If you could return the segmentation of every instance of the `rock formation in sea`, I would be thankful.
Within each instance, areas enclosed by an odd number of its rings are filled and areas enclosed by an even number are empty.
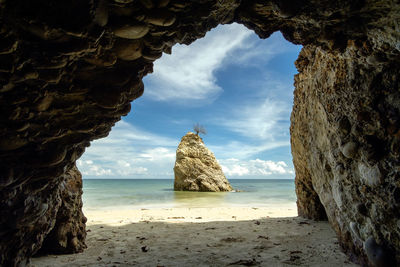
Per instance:
[[[64,176],[74,165],[91,141],[108,135],[112,126],[131,110],[131,101],[139,97],[144,89],[142,78],[153,70],[153,62],[164,53],[170,53],[173,45],[191,43],[219,24],[240,23],[252,30],[261,38],[268,38],[273,32],[280,31],[287,40],[303,47],[296,64],[299,73],[295,78],[294,104],[291,119],[291,146],[296,175],[296,188],[299,215],[319,220],[327,218],[337,234],[342,246],[352,259],[365,264],[400,263],[400,96],[399,92],[400,74],[400,2],[391,0],[352,1],[226,0],[183,1],[173,0],[99,0],[61,1],[1,0],[0,5],[0,258],[0,266],[22,265],[39,250],[45,238],[57,223],[57,212],[62,204]]]
[[[184,136],[183,136],[176,152],[176,160],[174,168],[174,173],[175,177],[174,182],[174,190],[179,191],[208,191],[213,192],[228,191],[232,191],[233,189],[224,174],[221,167],[213,154],[205,145],[201,137],[193,132],[189,132]]]

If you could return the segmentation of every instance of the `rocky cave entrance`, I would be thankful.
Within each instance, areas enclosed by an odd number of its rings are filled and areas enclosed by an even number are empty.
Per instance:
[[[261,142],[256,146],[274,147],[273,140],[278,143],[278,148],[281,147],[280,143],[288,142],[286,145],[289,149],[285,151],[278,151],[278,153],[283,154],[292,161],[289,145],[289,119],[292,108],[293,94],[294,87],[293,82],[294,76],[297,72],[293,71],[294,63],[298,56],[301,48],[297,48],[284,39],[280,33],[274,34],[265,40],[261,39],[250,30],[245,29],[242,25],[233,25],[220,25],[215,31],[213,37],[219,37],[225,34],[229,35],[226,40],[222,38],[207,39],[207,33],[204,39],[197,51],[190,48],[197,45],[198,40],[186,47],[189,50],[183,55],[172,48],[172,53],[169,60],[162,64],[176,68],[186,69],[182,75],[191,76],[187,72],[187,68],[193,68],[186,62],[195,60],[191,55],[209,53],[214,49],[218,50],[229,45],[234,47],[227,51],[219,52],[226,55],[213,55],[214,58],[219,58],[222,66],[214,66],[217,59],[209,58],[207,59],[213,62],[208,66],[200,66],[199,71],[210,72],[200,77],[212,80],[218,80],[218,84],[210,86],[217,87],[221,84],[227,83],[240,88],[231,89],[225,87],[221,89],[226,91],[221,95],[211,92],[211,97],[201,92],[200,97],[195,96],[196,90],[207,90],[206,87],[198,86],[198,88],[190,87],[189,92],[185,92],[185,88],[180,84],[167,85],[168,81],[164,76],[169,75],[178,78],[176,73],[171,73],[172,69],[160,70],[156,62],[163,59],[159,59],[155,62],[154,73],[162,72],[161,78],[148,81],[144,80],[144,94],[133,102],[133,106],[134,110],[129,113],[122,122],[118,122],[111,132],[109,136],[91,143],[91,145],[77,162],[78,169],[85,175],[104,178],[109,174],[112,178],[104,184],[89,180],[85,182],[89,184],[86,188],[90,187],[92,195],[94,191],[102,196],[98,198],[92,196],[86,198],[90,203],[83,201],[83,207],[89,206],[89,209],[96,210],[102,205],[106,206],[111,205],[106,209],[111,211],[120,209],[119,205],[123,205],[119,198],[129,201],[129,196],[135,196],[140,193],[140,198],[144,197],[142,185],[136,188],[137,184],[131,184],[120,181],[121,185],[115,186],[110,180],[124,177],[112,177],[117,173],[126,176],[133,175],[128,171],[132,169],[134,174],[140,174],[136,177],[141,177],[146,169],[156,169],[160,162],[154,162],[155,154],[148,153],[150,149],[141,148],[141,150],[134,151],[130,151],[130,147],[142,146],[145,141],[143,137],[149,137],[153,139],[169,138],[158,134],[165,131],[171,125],[161,125],[165,128],[160,127],[162,122],[155,119],[158,117],[165,121],[167,113],[179,114],[190,108],[188,105],[195,107],[196,113],[204,113],[205,109],[215,118],[216,113],[221,112],[221,110],[214,111],[210,103],[202,104],[201,100],[209,102],[209,98],[220,98],[232,100],[230,95],[235,94],[240,94],[240,104],[234,104],[238,110],[246,112],[252,115],[252,118],[240,118],[240,122],[234,127],[245,127],[251,131],[257,131],[261,124],[268,124],[259,135],[266,134],[275,127],[283,131],[272,136],[267,139],[263,138],[259,140],[251,139],[252,136],[244,136],[249,139],[254,142]],[[173,197],[175,207],[210,207],[211,200],[217,206],[229,201],[225,193],[207,194],[206,196],[202,193],[198,194],[194,193],[182,194],[184,192],[174,192]],[[60,245],[60,235],[56,233],[60,229],[56,227],[48,236],[45,240],[39,254],[46,253],[63,253],[70,252],[68,249],[75,249],[81,250],[85,244],[76,243],[75,248],[68,244],[66,249]],[[275,168],[280,168],[281,172],[284,166],[286,175],[281,177],[290,177],[294,180],[294,172],[290,172],[290,168],[286,163],[282,165],[269,160],[264,161],[257,158],[253,161],[263,161],[265,168],[265,163],[273,164],[266,169],[258,170],[259,175],[270,173]],[[327,220],[326,214],[318,196],[314,193],[316,198],[312,199],[309,194],[307,197],[312,204],[313,219],[320,220]],[[265,204],[269,207],[266,217],[275,217],[276,209],[288,209],[293,210],[293,207],[285,205],[280,206],[272,203],[271,200],[272,196],[271,192],[267,192]],[[135,155],[149,155],[154,165],[146,166],[135,166]],[[255,79],[266,80],[261,84],[250,84],[249,81],[244,81],[243,71],[249,71],[257,69],[261,72],[251,76],[251,79]],[[184,133],[186,128],[190,130],[194,120],[190,116],[186,118],[176,116],[175,114],[174,119],[180,121],[190,121],[185,123],[178,129],[174,130],[179,133]],[[171,148],[160,147],[156,147],[151,151],[157,154],[161,158],[167,154],[174,154],[176,145]],[[232,166],[222,166],[226,171],[234,175],[244,171],[244,164]],[[247,187],[250,182],[244,185],[231,180],[235,189],[248,191],[257,195],[258,191],[252,191],[251,186]],[[115,231],[111,226],[113,221],[118,220],[122,221],[126,219],[126,215],[119,217],[119,213],[109,213],[113,215],[113,220],[108,222],[110,226],[106,227],[107,231]],[[144,129],[139,123],[149,121],[159,126],[155,128],[157,132],[153,132],[149,129]],[[157,102],[168,101],[168,104],[155,111],[151,104],[150,101]],[[236,201],[232,196],[233,204],[243,203],[254,209],[260,208],[255,205],[251,205],[248,198],[241,201]],[[256,118],[255,125],[243,125],[250,120],[254,120],[254,116],[261,115],[262,111],[267,111],[266,117]],[[299,189],[301,193],[314,191],[311,184],[309,188],[301,188],[302,184]],[[170,196],[165,196],[163,208],[168,208],[171,203],[168,203]],[[244,104],[247,100],[254,109],[249,112]],[[277,189],[288,186],[280,183],[277,185],[270,184],[273,188]],[[234,71],[236,75],[228,80],[226,72]],[[147,209],[146,202],[141,205],[135,204],[135,208]],[[197,115],[196,121],[205,121],[208,126],[210,119],[205,120]],[[143,118],[144,112],[152,112],[151,118]],[[228,105],[220,101],[216,104],[223,106],[226,113]],[[174,105],[182,105],[182,108],[177,110],[171,110]],[[241,42],[233,46],[232,42],[237,41],[237,38],[242,38]],[[242,148],[241,152],[247,152],[243,151],[246,144],[243,143],[236,146]],[[168,218],[178,218],[182,217],[171,213]],[[263,73],[261,70],[268,65],[269,71]],[[89,213],[85,213],[88,220],[92,220],[90,211]],[[172,161],[167,164],[160,165],[167,165],[169,169],[174,165]],[[250,100],[244,99],[243,94],[250,95]],[[176,93],[176,91],[184,95],[181,100]],[[149,194],[147,204],[151,206],[151,197]],[[292,65],[291,69],[285,69],[283,65]],[[216,136],[216,140],[226,139],[226,137]],[[106,218],[99,213],[92,213],[104,219]],[[254,183],[254,186],[262,187],[266,185]],[[85,200],[85,185],[83,187],[83,200]],[[61,240],[66,244],[71,243],[71,240]],[[177,63],[174,57],[179,57],[181,62]],[[172,100],[176,100],[178,97],[178,103],[170,103]],[[264,98],[259,104],[256,98]],[[255,62],[260,58],[266,62]],[[150,92],[150,97],[146,96],[146,90]],[[205,82],[209,87],[212,82],[207,81]],[[232,158],[224,159],[227,162],[232,161]],[[249,33],[254,38],[246,38]],[[239,115],[230,113],[233,118]],[[287,112],[278,112],[283,108]],[[279,140],[275,140],[275,138],[285,136]],[[270,155],[278,149],[273,149],[272,153],[266,153]],[[153,184],[159,191],[159,185]],[[151,79],[153,74],[149,74],[148,79]],[[184,82],[188,82],[188,77],[185,77]],[[173,136],[177,141],[180,136]],[[132,206],[125,203],[125,208]],[[146,221],[145,214],[141,221]],[[225,58],[236,58],[230,61]],[[246,51],[250,51],[250,55],[246,55]],[[194,85],[196,85],[200,81],[194,81]],[[156,94],[156,99],[150,98]],[[130,134],[133,136],[130,144]],[[273,173],[279,177],[279,172]],[[272,110],[276,114],[269,114]],[[83,235],[77,238],[84,239]],[[229,69],[227,65],[234,66]],[[198,77],[192,77],[191,80],[196,79]],[[257,94],[251,95],[255,90]],[[181,101],[185,101],[185,104],[179,103]],[[135,188],[129,191],[129,187]],[[146,216],[152,218],[151,214]],[[242,65],[249,65],[247,68]],[[206,44],[211,42],[211,46]],[[241,64],[241,69],[237,66]],[[267,89],[261,88],[263,85]],[[255,150],[253,146],[250,150]],[[117,206],[112,206],[112,202]],[[202,218],[200,213],[198,218]],[[212,123],[220,122],[217,120]],[[236,170],[239,166],[240,171]],[[282,130],[287,127],[286,131]],[[219,47],[215,47],[218,43]],[[221,72],[216,74],[213,72]],[[239,151],[231,151],[235,153]],[[201,62],[200,65],[205,64]]]
[[[219,161],[228,179],[294,179],[294,173],[290,151],[289,122],[293,99],[293,75],[297,73],[294,63],[302,46],[293,45],[286,41],[280,33],[276,33],[266,40],[262,40],[251,31],[238,24],[218,26],[204,37],[190,45],[177,45],[172,50],[172,55],[165,55],[155,62],[154,73],[144,79],[145,91],[143,96],[134,102],[132,111],[120,122],[113,129],[108,137],[94,142],[76,163],[84,178],[108,178],[113,179],[136,178],[173,178],[172,168],[175,161],[175,151],[181,137],[193,128],[195,122],[204,122],[208,132],[203,138],[207,147],[211,148]],[[93,187],[99,186],[97,181],[89,180],[84,183],[84,199],[87,206],[100,205],[110,205],[113,198],[115,203],[138,206],[136,202],[143,198],[143,194],[135,188],[129,193],[128,184],[120,188],[122,196],[129,202],[129,194],[134,195],[140,193],[136,200],[133,195],[130,203],[124,203],[117,199],[112,184],[107,190],[100,186],[100,196],[96,197]],[[270,181],[271,189],[262,196],[250,182],[231,180],[237,190],[245,191],[247,196],[251,190],[261,199],[253,200],[258,203],[265,201],[265,205],[278,206],[276,198],[281,198],[286,204],[294,199],[294,185],[282,181],[275,185]],[[185,194],[154,191],[167,202],[175,199],[175,203],[195,203],[195,194]],[[207,196],[223,202],[243,203],[228,194],[197,194],[198,201],[206,205]],[[153,196],[149,195],[145,205],[150,203]],[[288,196],[281,195],[285,187]]]
[[[391,1],[353,1],[349,2],[265,0],[255,1],[189,1],[161,0],[59,1],[55,4],[47,1],[3,0],[0,4],[1,24],[0,69],[1,137],[0,144],[1,200],[0,265],[22,265],[30,256],[38,251],[50,230],[59,227],[73,235],[70,252],[80,248],[84,241],[84,218],[80,212],[80,183],[69,179],[74,176],[74,165],[91,141],[107,136],[114,124],[130,111],[130,102],[143,94],[142,78],[152,70],[154,61],[178,43],[189,44],[217,25],[237,22],[253,30],[261,38],[266,38],[276,31],[281,31],[286,40],[304,46],[296,63],[299,73],[295,78],[295,93],[291,124],[291,142],[296,179],[299,214],[306,217],[317,219],[322,215],[323,208],[344,249],[366,264],[386,265],[400,259],[399,204],[399,124],[400,119],[399,72],[399,23],[400,5]]]

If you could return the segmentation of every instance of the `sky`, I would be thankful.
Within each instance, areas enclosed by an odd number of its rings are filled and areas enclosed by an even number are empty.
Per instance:
[[[154,63],[154,72],[144,78],[145,90],[143,96],[133,102],[131,112],[114,126],[108,137],[93,141],[84,154],[76,163],[85,178],[174,178],[173,169],[176,149],[182,136],[193,129],[195,122],[203,125],[208,133],[202,136],[204,143],[215,155],[228,179],[294,179],[294,173],[289,138],[290,116],[293,103],[294,75],[298,72],[293,64],[302,48],[285,40],[278,31],[265,40],[261,40],[255,33],[239,24],[221,25],[207,33],[205,37],[196,41],[190,45],[174,45],[171,55],[165,54]]]

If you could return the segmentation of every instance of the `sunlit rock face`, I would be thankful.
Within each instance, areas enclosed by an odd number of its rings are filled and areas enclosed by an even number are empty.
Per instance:
[[[291,137],[294,163],[298,172],[296,181],[299,209],[300,214],[312,218],[320,216],[315,208],[315,198],[320,200],[333,227],[346,247],[361,254],[368,251],[368,239],[373,238],[378,245],[373,253],[379,254],[378,250],[383,250],[382,255],[375,261],[384,261],[386,265],[375,266],[389,266],[394,256],[393,252],[399,249],[400,243],[399,218],[399,149],[400,123],[399,64],[369,61],[370,55],[359,56],[369,52],[351,41],[344,51],[327,51],[314,46],[304,47],[296,63],[300,73],[295,77],[295,103],[292,115]],[[310,194],[301,188],[313,188],[316,193]]]
[[[290,42],[305,45],[296,64],[299,72],[295,79],[295,98],[291,130],[292,150],[296,172],[299,215],[317,219],[327,217],[339,236],[343,247],[357,259],[375,265],[387,264],[394,255],[400,255],[399,227],[400,223],[399,138],[399,27],[400,5],[394,1],[361,1],[213,0],[191,1],[165,0],[90,0],[58,1],[0,0],[0,195],[0,266],[22,265],[40,248],[46,236],[56,224],[57,213],[65,196],[62,192],[67,173],[92,140],[107,136],[113,125],[130,111],[130,102],[143,93],[142,77],[152,71],[153,62],[177,43],[189,44],[219,24],[235,22],[242,23],[264,39],[279,29]],[[82,222],[79,218],[74,218],[77,230]]]
[[[174,190],[179,191],[208,191],[213,192],[228,191],[232,191],[233,189],[224,174],[221,167],[212,152],[205,146],[203,141],[199,135],[198,135],[189,131],[181,140],[176,152],[176,160],[174,168]]]

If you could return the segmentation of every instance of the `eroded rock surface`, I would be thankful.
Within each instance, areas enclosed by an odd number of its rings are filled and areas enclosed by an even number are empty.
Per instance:
[[[292,150],[297,177],[296,183],[300,215],[314,218],[320,216],[315,212],[321,209],[321,202],[330,221],[346,248],[369,257],[375,253],[381,259],[375,259],[371,262],[386,262],[386,265],[379,264],[375,266],[389,266],[393,263],[395,252],[400,246],[400,230],[396,226],[399,222],[398,199],[396,195],[399,190],[399,159],[398,148],[400,133],[400,121],[399,110],[400,106],[399,81],[400,66],[391,62],[377,64],[368,61],[369,51],[365,44],[349,43],[344,51],[329,51],[313,46],[304,47],[296,63],[300,73],[296,76],[295,104],[293,109],[291,130]],[[310,187],[316,192],[311,196],[308,190],[300,190],[305,186]]]
[[[56,223],[56,215],[61,203],[61,187],[66,172],[70,170],[92,140],[107,136],[113,125],[130,111],[131,102],[143,93],[142,77],[152,71],[153,62],[177,43],[189,44],[219,24],[238,22],[253,30],[263,39],[280,30],[288,41],[305,45],[297,63],[295,101],[292,116],[291,139],[296,175],[296,188],[299,212],[303,216],[318,219],[328,218],[336,231],[344,248],[357,259],[370,264],[379,264],[386,261],[375,255],[400,255],[399,120],[400,3],[391,0],[367,1],[207,0],[198,1],[158,0],[101,0],[59,1],[1,0],[0,8],[0,265],[11,266],[24,264],[40,247],[45,237]]]
[[[174,190],[179,191],[209,191],[213,192],[228,191],[232,191],[233,189],[224,174],[221,167],[212,152],[207,148],[199,135],[190,132],[183,136],[176,152],[176,160],[174,168],[174,173],[175,177],[174,182]]]
[[[84,248],[86,248],[85,240],[86,236],[86,228],[85,224],[87,220],[82,211],[82,176],[76,166],[75,166],[65,174],[65,178],[61,185],[60,196],[62,200],[62,204],[58,210],[56,219],[56,223],[54,227],[46,237],[40,250],[40,253],[52,253],[57,254],[82,252]]]

